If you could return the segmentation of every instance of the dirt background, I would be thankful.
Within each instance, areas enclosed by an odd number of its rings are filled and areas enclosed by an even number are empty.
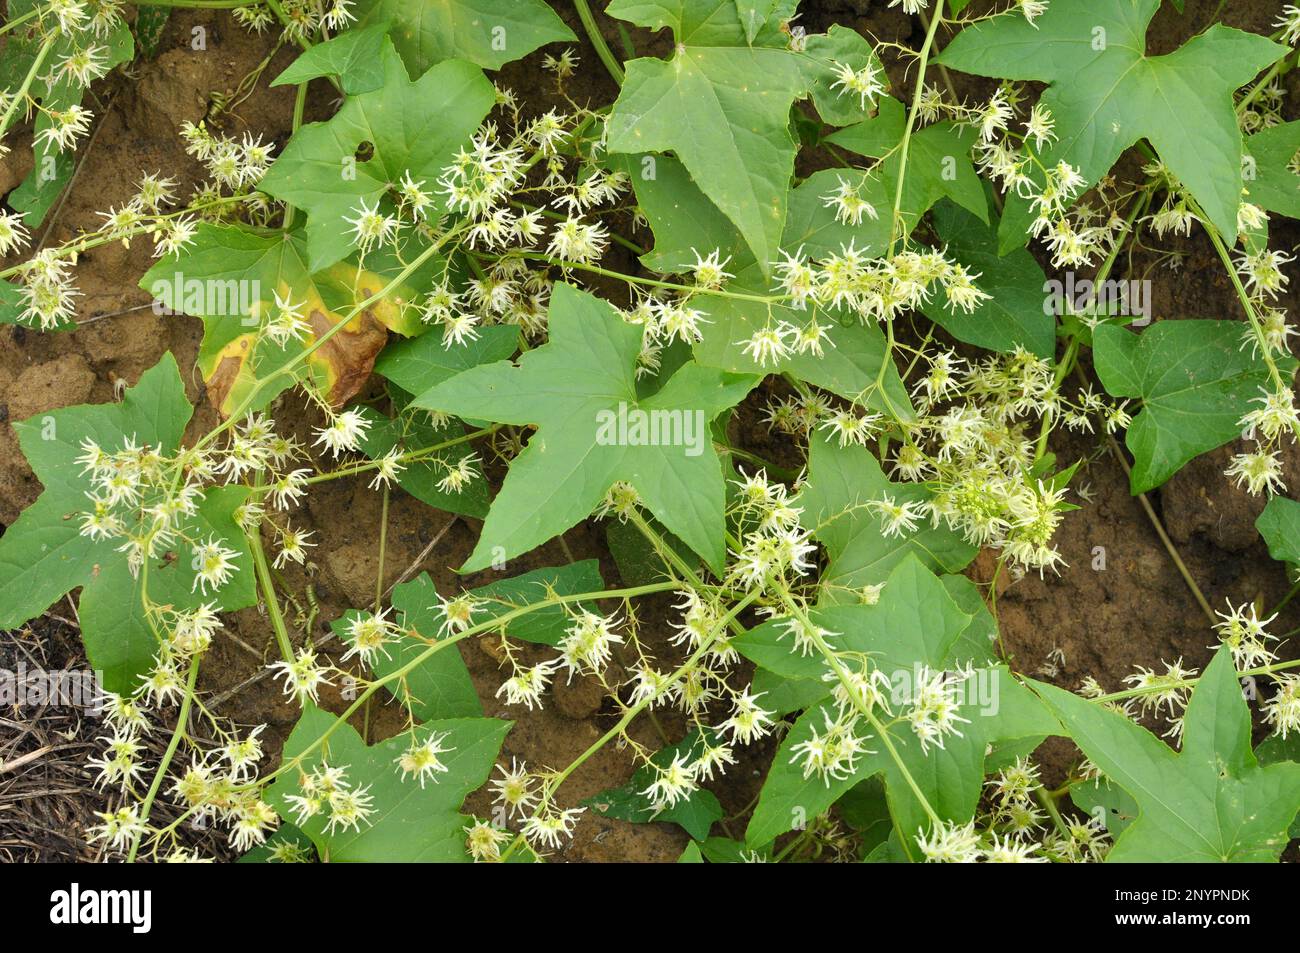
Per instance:
[[[1089,458],[1077,482],[1090,486],[1094,501],[1066,517],[1057,539],[1069,568],[1042,581],[1033,575],[1001,588],[998,607],[1005,646],[1015,669],[1073,688],[1087,675],[1114,691],[1134,667],[1179,658],[1199,668],[1209,660],[1212,632],[1112,454],[1098,440],[1060,436],[1052,446],[1063,459]],[[96,213],[128,200],[142,172],[160,172],[177,180],[184,195],[202,173],[176,136],[182,122],[205,119],[231,136],[251,132],[284,146],[291,124],[293,89],[266,86],[295,56],[279,49],[249,98],[214,117],[212,107],[272,52],[272,40],[248,34],[220,11],[175,11],[156,55],[95,85],[96,126],[80,150],[78,176],[37,236],[42,246],[65,241],[99,225]],[[66,405],[112,400],[117,382],[133,383],[168,350],[191,369],[202,333],[198,319],[155,316],[137,282],[151,263],[149,242],[137,240],[129,250],[115,243],[84,254],[76,273],[80,290],[77,331],[45,335],[0,326],[0,526],[11,523],[42,489],[20,454],[10,422]],[[80,832],[107,800],[92,790],[84,761],[97,726],[67,709],[0,711],[0,860],[94,859]],[[1199,457],[1149,499],[1200,588],[1217,608],[1226,599],[1275,605],[1289,588],[1282,566],[1270,560],[1252,525],[1263,503],[1235,489],[1222,475],[1232,447]],[[293,523],[316,532],[315,563],[284,573],[290,590],[301,596],[310,587],[320,608],[310,633],[296,632],[338,655],[327,624],[348,608],[370,603],[375,591],[381,498],[360,480],[336,480],[317,487]],[[554,700],[541,712],[505,711],[493,697],[502,679],[493,639],[460,646],[487,712],[516,719],[501,754],[559,768],[569,763],[614,723],[614,707],[590,679],[557,685]],[[274,654],[270,625],[257,609],[233,614],[202,668],[202,688],[214,695],[217,711],[243,724],[265,723],[274,750],[298,715],[261,671]],[[384,587],[427,570],[444,594],[490,581],[497,574],[455,575],[477,538],[477,522],[440,513],[396,490],[390,501]],[[1156,319],[1241,317],[1231,286],[1207,240],[1194,239],[1134,253],[1112,278],[1152,278]],[[632,825],[588,815],[559,859],[578,861],[671,861],[687,839],[673,824]],[[0,668],[80,665],[74,599],[65,599],[23,630],[0,635]],[[841,22],[872,38],[920,46],[921,23],[882,2],[830,2],[805,2],[800,22],[812,33]],[[507,568],[507,575],[585,557],[599,558],[607,583],[619,579],[599,524],[590,520]],[[771,751],[755,747],[715,790],[729,814],[723,831],[740,835]],[[630,754],[608,745],[561,789],[566,806],[627,780],[633,766]],[[1185,16],[1162,8],[1149,35],[1150,52],[1168,52],[1210,22],[1218,3],[1189,0]],[[504,69],[498,80],[519,92],[529,113],[565,104],[533,76],[540,53]],[[568,93],[597,105],[611,102],[616,91],[585,39],[577,45],[585,68]],[[1268,34],[1276,3],[1232,3],[1221,19],[1230,25]],[[663,599],[643,605],[641,637],[664,659],[671,659]],[[20,134],[0,169],[0,197],[10,192],[28,172],[27,138]],[[675,715],[639,721],[634,735],[652,748],[681,736]],[[1068,743],[1049,742],[1040,752],[1048,781],[1058,781],[1077,756]],[[304,437],[317,418],[290,397],[276,416]],[[306,120],[324,119],[333,112],[332,90],[317,82],[309,98]],[[215,424],[196,371],[187,386],[196,406],[195,431]],[[397,712],[375,707],[369,724],[372,739],[394,729]],[[1291,249],[1299,239],[1294,222],[1273,222],[1273,246]],[[972,100],[991,91],[992,84],[953,74],[958,90]],[[639,54],[661,53],[666,39],[632,31]],[[217,856],[228,856],[219,839],[195,830],[194,843]],[[901,65],[887,61],[896,94],[910,87]],[[994,560],[985,552],[969,572],[985,582]],[[1274,630],[1282,633],[1300,625],[1294,603]],[[1300,487],[1300,456],[1291,453],[1288,484]],[[584,32],[568,4],[555,6],[580,37]],[[488,799],[480,792],[467,807],[486,816]],[[206,32],[206,51],[190,49],[198,28]],[[339,711],[342,699],[327,689],[322,703]],[[621,49],[612,21],[601,16],[613,47]],[[1177,251],[1182,267],[1171,271],[1161,258]],[[752,435],[753,449],[765,453],[766,435]],[[1295,74],[1284,79],[1289,99],[1297,94]],[[1278,303],[1294,311],[1295,290]]]

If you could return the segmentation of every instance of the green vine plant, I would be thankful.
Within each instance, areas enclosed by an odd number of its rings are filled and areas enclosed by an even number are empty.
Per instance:
[[[1277,861],[1300,806],[1300,687],[1268,606],[1230,603],[1207,620],[1216,655],[1204,672],[1156,659],[1120,684],[1059,688],[1017,670],[999,635],[995,594],[1008,579],[1070,572],[1054,540],[1063,518],[1088,500],[1087,457],[1058,457],[1063,428],[1103,450],[1124,434],[1134,496],[1160,486],[1192,458],[1246,436],[1226,475],[1269,501],[1258,527],[1277,560],[1300,564],[1300,505],[1284,496],[1283,452],[1299,433],[1284,293],[1293,256],[1268,244],[1271,220],[1300,216],[1300,123],[1283,121],[1283,76],[1295,66],[1300,8],[1285,6],[1269,38],[1213,23],[1168,55],[1147,55],[1145,33],[1160,0],[1014,0],[967,10],[965,0],[892,0],[923,26],[919,48],[876,41],[843,25],[809,34],[792,0],[618,0],[573,10],[600,62],[582,65],[566,21],[541,0],[194,0],[128,5],[112,0],[11,0],[0,34],[0,155],[30,140],[34,170],[0,214],[0,321],[55,335],[77,326],[77,257],[107,243],[151,242],[156,261],[139,282],[165,310],[203,321],[197,368],[218,422],[196,434],[181,368],[169,353],[110,404],[69,407],[12,425],[45,492],[0,538],[0,629],[22,626],[74,591],[87,657],[107,688],[105,733],[90,764],[115,803],[90,836],[127,860],[195,860],[183,824],[215,823],[250,860],[536,861],[562,852],[589,814],[678,825],[690,836],[682,861]],[[134,27],[170,7],[227,8],[240,26],[302,51],[284,71],[250,79],[297,90],[293,130],[280,146],[197,122],[175,130],[208,176],[189,196],[162,173],[142,174],[136,196],[66,242],[32,244],[93,123],[89,85],[135,56]],[[324,643],[292,608],[311,599],[280,571],[309,564],[315,541],[297,512],[322,484],[354,476],[384,498],[403,491],[437,510],[482,521],[474,550],[457,570],[492,577],[475,589],[418,578],[383,588],[384,526],[375,601],[335,619]],[[1198,233],[1209,240],[1240,303],[1240,314],[1151,322],[1125,302],[1065,291],[1045,308],[1042,262],[1105,289],[1141,243]],[[457,643],[497,643],[502,714],[549,706],[556,682],[595,679],[615,714],[604,733],[567,766],[499,755],[513,722],[485,715]],[[206,704],[200,670],[232,611],[260,606],[275,678],[300,714],[276,762],[256,726],[236,725]],[[591,519],[603,521],[623,578],[611,586],[594,559],[514,574],[510,562]],[[607,745],[636,761],[628,784],[576,803],[565,781]],[[744,753],[767,762],[761,789],[736,826],[712,793]],[[565,106],[537,112],[493,75],[526,56]],[[1062,786],[1046,788],[1033,753],[1049,735],[1071,738],[1082,756]],[[400,705],[406,728],[380,741],[359,729],[374,702]],[[601,68],[619,87],[612,104],[581,101],[574,77]],[[673,710],[686,729],[653,750],[631,728]],[[302,122],[311,83],[338,98],[328,120]],[[955,93],[954,72],[993,79],[974,103]],[[306,404],[313,433],[294,437],[283,415]],[[962,573],[983,550],[996,570],[980,584]],[[491,816],[464,814],[466,797],[487,786]],[[346,708],[324,710],[321,689],[347,685]],[[177,804],[180,820],[157,821],[159,801]],[[160,758],[143,743],[155,731],[169,740]],[[665,633],[645,608],[671,606]]]

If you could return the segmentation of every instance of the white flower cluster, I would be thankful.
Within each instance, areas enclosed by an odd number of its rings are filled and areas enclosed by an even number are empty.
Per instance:
[[[576,674],[598,678],[613,695],[618,688],[605,682],[616,647],[631,643],[639,657],[624,683],[630,704],[651,708],[674,705],[686,713],[702,731],[699,743],[691,753],[679,752],[667,767],[652,764],[654,780],[644,792],[659,811],[675,805],[694,791],[702,780],[708,780],[736,761],[731,749],[737,744],[749,744],[765,736],[772,726],[771,713],[764,710],[748,687],[736,691],[729,686],[725,669],[740,659],[721,630],[725,622],[722,610],[691,590],[678,607],[684,612],[671,642],[689,652],[695,661],[677,680],[655,668],[654,660],[644,653],[630,625],[624,633],[615,630],[619,620],[584,609],[572,610],[567,631],[557,645],[558,657],[529,665],[516,660],[516,650],[504,642],[506,663],[512,671],[497,693],[510,705],[523,704],[531,710],[543,705],[543,696],[554,673],[562,668],[570,679]],[[538,848],[557,848],[559,835],[568,831],[556,818],[577,817],[548,807],[533,812],[532,778],[519,766],[514,765],[494,787],[506,813],[527,817],[522,833]],[[729,716],[710,728],[702,721],[713,702],[729,700]]]
[[[1043,790],[1038,769],[1028,758],[1020,758],[985,783],[989,792],[982,811],[969,822],[941,821],[917,832],[916,842],[924,861],[934,863],[992,863],[1101,862],[1109,851],[1110,843],[1104,826],[1095,818],[1085,820],[1061,815],[1059,825],[1046,830],[1046,816],[1035,804],[1035,798],[1050,799],[1056,795]]]
[[[1021,349],[970,366],[950,351],[937,351],[929,355],[929,369],[913,386],[919,415],[916,421],[905,425],[892,461],[893,476],[909,481],[928,481],[934,490],[929,500],[900,500],[889,494],[869,502],[887,536],[907,537],[917,530],[918,518],[928,517],[933,524],[945,523],[975,545],[1000,547],[1017,567],[1042,572],[1062,564],[1052,540],[1064,512],[1066,488],[1030,476],[1036,452],[1028,427],[1035,419],[1059,419],[1072,429],[1090,432],[1098,418],[1108,433],[1124,427],[1130,422],[1123,404],[1110,404],[1087,389],[1072,403],[1058,393],[1052,365]],[[808,417],[821,418],[821,427],[837,437],[842,446],[850,442],[865,446],[877,433],[878,419],[800,402],[779,404],[768,415],[784,428],[805,428]]]
[[[284,796],[300,828],[310,820],[322,815],[328,815],[325,826],[327,832],[358,830],[368,823],[373,810],[373,798],[369,793],[369,785],[355,787],[348,781],[346,769],[322,763],[309,773],[300,773],[299,784],[301,794]]]
[[[835,79],[831,84],[832,89],[839,89],[838,96],[850,95],[858,97],[860,108],[865,111],[874,106],[880,95],[885,92],[884,77],[883,71],[873,58],[860,68],[855,70],[852,65],[835,61],[831,64]]]
[[[255,773],[263,756],[261,724],[246,732],[231,728],[209,715],[208,720],[213,739],[210,743],[187,736],[183,744],[193,750],[189,765],[175,771],[168,793],[196,824],[214,820],[228,826],[231,847],[240,852],[262,843],[279,824],[278,815],[264,799]],[[170,666],[183,652],[202,652],[219,624],[209,606],[195,611],[175,614],[170,649],[174,654],[167,664],[160,664],[131,698],[109,693],[103,703],[110,734],[100,739],[104,752],[87,763],[96,771],[96,786],[116,788],[129,798],[140,797],[136,784],[144,767],[145,735],[153,728],[150,713],[177,701],[185,692],[184,678]],[[119,851],[127,851],[151,833],[156,839],[148,851],[158,857],[170,843],[166,860],[192,862],[201,859],[178,846],[175,828],[152,831],[141,815],[141,804],[131,801],[113,811],[97,814],[102,822],[91,829],[89,837]]]
[[[502,637],[500,658],[508,673],[496,694],[509,705],[522,705],[531,710],[544,706],[546,693],[557,674],[595,679],[624,711],[672,707],[682,712],[695,732],[668,759],[654,758],[629,736],[624,738],[644,764],[649,777],[640,792],[658,812],[689,799],[702,783],[712,780],[737,762],[735,747],[758,742],[774,729],[774,715],[750,685],[733,686],[732,674],[741,657],[730,640],[729,618],[724,601],[726,588],[705,587],[682,590],[671,644],[687,656],[687,662],[675,671],[662,669],[639,642],[635,617],[620,618],[582,607],[565,607],[569,622],[551,657],[538,657],[536,648],[524,659],[524,650]],[[536,852],[556,850],[571,833],[582,809],[558,809],[553,800],[554,772],[528,772],[526,765],[514,762],[491,783],[501,809],[496,825],[478,824],[466,829],[468,849],[477,860],[497,860],[511,833],[503,827],[505,819],[519,819],[518,832]],[[775,560],[767,569],[773,581],[796,564],[802,567],[813,548],[797,525],[798,511],[789,505],[788,490],[758,474],[742,484],[740,509],[741,539],[752,540],[752,559]],[[759,570],[750,563],[740,562],[727,577],[739,585],[745,577],[762,589]],[[768,554],[759,537],[770,541],[782,536],[793,544],[793,552]],[[630,517],[637,502],[632,491],[606,511]]]
[[[291,44],[327,39],[329,34],[341,31],[356,20],[352,0],[281,0],[278,6],[279,12],[283,14],[282,39]],[[250,31],[260,34],[277,22],[276,13],[266,3],[251,3],[232,9],[235,20]]]
[[[513,124],[514,134],[504,135],[496,121],[487,121],[457,153],[431,189],[407,172],[383,196],[361,201],[342,222],[361,255],[389,247],[401,255],[409,238],[457,237],[473,260],[473,273],[463,291],[454,289],[448,269],[415,305],[424,322],[442,327],[444,345],[451,347],[477,339],[482,325],[515,324],[533,339],[544,338],[551,280],[546,269],[529,267],[530,259],[567,267],[592,265],[602,257],[610,241],[607,227],[588,215],[599,206],[615,201],[628,189],[627,175],[602,168],[590,154],[576,161],[558,152],[591,117],[581,113],[570,115],[553,110],[527,121],[521,114],[510,91],[498,89],[498,104]],[[528,174],[540,161],[546,173],[540,184],[529,184]],[[529,204],[539,192],[550,196],[544,205]],[[435,211],[451,212],[451,217],[434,215]]]
[[[268,523],[279,541],[276,566],[304,561],[309,534],[275,522],[267,509],[288,510],[303,497],[311,469],[297,466],[305,454],[295,440],[278,435],[267,417],[252,414],[230,427],[222,446],[185,448],[169,455],[127,436],[118,447],[106,448],[87,437],[75,462],[87,484],[88,508],[78,515],[80,533],[93,541],[114,544],[136,573],[149,561],[176,554],[193,575],[192,589],[204,600],[192,609],[145,602],[146,615],[161,641],[152,665],[130,697],[110,696],[106,705],[111,733],[102,738],[103,754],[91,760],[100,786],[119,786],[132,797],[141,772],[150,712],[183,701],[189,692],[188,677],[223,626],[216,612],[220,593],[241,570],[237,545],[213,535],[198,514],[210,487],[224,483],[256,484],[256,490],[234,515],[241,528],[252,535]],[[195,817],[215,817],[229,825],[232,847],[241,851],[262,842],[277,822],[276,814],[262,799],[254,768],[261,755],[259,729],[241,736],[207,715],[221,743],[214,749],[201,749],[197,741],[185,741],[197,753],[170,791]],[[93,835],[117,849],[129,849],[149,834],[154,856],[175,832],[151,830],[136,803],[105,815]],[[333,671],[307,645],[292,659],[276,663],[271,668],[286,681],[286,690],[301,701],[314,700]],[[373,659],[396,628],[382,615],[357,621],[349,631],[353,654]],[[364,791],[339,786],[328,795],[333,828],[363,823],[368,804]],[[424,782],[440,770],[434,749],[413,749],[400,768]],[[323,435],[320,442],[343,449],[355,446],[356,426],[342,423],[340,436]]]
[[[1083,267],[1109,252],[1125,227],[1124,219],[1113,213],[1101,219],[1089,205],[1072,206],[1087,183],[1078,169],[1063,160],[1044,168],[1036,153],[1057,139],[1054,116],[1039,103],[1032,108],[1019,134],[1009,131],[1016,114],[1014,106],[1019,96],[1003,85],[985,104],[974,107],[948,105],[937,91],[926,102],[931,115],[947,114],[978,129],[979,137],[976,146],[976,166],[1006,191],[1029,201],[1034,218],[1029,231],[1051,251],[1054,267]],[[1025,15],[1033,19],[1026,4]]]
[[[1164,736],[1175,739],[1182,738],[1183,720],[1191,689],[1188,680],[1196,677],[1198,670],[1185,668],[1181,657],[1172,663],[1161,661],[1165,672],[1159,673],[1144,666],[1137,666],[1134,674],[1125,677],[1124,682],[1139,693],[1132,699],[1141,714],[1167,718],[1169,727]]]
[[[745,590],[780,592],[814,570],[813,557],[817,549],[808,532],[799,525],[802,509],[793,505],[788,488],[780,483],[769,480],[762,470],[750,475],[742,473],[733,513],[738,522],[737,540],[740,545],[732,548],[728,577],[736,585]]]
[[[20,321],[47,331],[70,323],[75,315],[74,299],[79,296],[69,269],[77,262],[79,251],[116,240],[129,247],[132,239],[144,234],[152,237],[154,257],[174,256],[193,243],[199,217],[220,217],[232,204],[232,199],[243,200],[270,166],[272,146],[246,134],[242,142],[210,135],[203,126],[186,122],[181,131],[188,152],[204,161],[213,179],[196,190],[187,208],[172,213],[167,209],[175,203],[175,181],[158,175],[143,175],[131,200],[99,214],[104,221],[98,230],[82,235],[68,245],[44,249],[12,270],[20,283]],[[21,214],[0,211],[0,256],[26,248],[30,238]],[[235,195],[223,198],[222,189],[230,189]]]
[[[1215,626],[1220,642],[1211,648],[1227,647],[1231,653],[1235,668],[1240,672],[1269,667],[1277,664],[1277,654],[1268,643],[1280,641],[1266,629],[1278,617],[1276,613],[1266,618],[1260,619],[1254,604],[1246,603],[1235,607],[1228,601],[1228,611],[1218,611],[1219,621]],[[1266,676],[1272,683],[1273,693],[1260,702],[1264,720],[1284,740],[1291,732],[1300,731],[1300,677],[1290,672],[1271,672]]]
[[[809,303],[828,310],[846,309],[866,323],[890,320],[906,311],[919,309],[930,302],[936,285],[942,286],[948,309],[970,313],[991,296],[975,287],[974,281],[980,275],[971,273],[961,264],[950,260],[941,249],[920,251],[904,250],[886,258],[870,259],[851,243],[838,253],[817,261],[803,258],[802,249],[794,254],[783,252],[783,259],[774,266],[779,288],[796,310],[805,310]],[[844,201],[837,191],[832,197],[838,202]]]
[[[193,550],[194,588],[219,590],[237,569],[234,561],[235,553],[215,538],[193,535],[190,522],[202,500],[207,457],[182,451],[176,458],[167,458],[154,448],[137,444],[133,438],[126,438],[120,448],[108,451],[87,437],[76,462],[92,487],[86,494],[91,506],[80,515],[80,534],[94,540],[121,540],[118,550],[127,554],[128,564],[136,574],[146,558],[154,558],[184,543]],[[173,478],[179,468],[182,479],[174,484]]]
[[[970,721],[961,714],[963,684],[973,674],[970,668],[942,672],[923,665],[913,673],[914,683],[905,697],[894,698],[894,687],[888,674],[862,656],[833,649],[827,640],[838,636],[819,627],[811,630],[809,622],[795,618],[784,622],[801,653],[810,645],[819,653],[827,653],[833,662],[821,678],[831,686],[835,706],[834,717],[829,709],[823,712],[824,726],[812,728],[809,737],[791,748],[790,764],[800,764],[805,778],[816,775],[826,784],[853,776],[860,756],[874,752],[866,746],[871,737],[870,724],[872,719],[894,722],[897,710],[897,723],[905,724],[917,738],[923,755],[932,747],[943,749],[948,736],[962,736],[960,725]]]
[[[1269,371],[1269,380],[1251,404],[1257,404],[1237,422],[1243,429],[1243,438],[1256,444],[1253,449],[1235,454],[1225,474],[1252,494],[1266,493],[1270,495],[1287,490],[1282,471],[1282,448],[1285,440],[1295,443],[1300,437],[1300,418],[1290,377],[1282,371],[1278,362],[1291,357],[1290,339],[1294,332],[1285,311],[1273,303],[1290,282],[1282,268],[1295,259],[1283,251],[1248,247],[1236,253],[1236,265],[1244,288],[1249,298],[1250,324],[1243,331],[1243,347],[1262,357]]]
[[[261,139],[246,132],[242,140],[235,140],[223,135],[213,135],[202,122],[195,124],[187,120],[181,126],[180,135],[186,146],[186,152],[204,164],[214,182],[199,193],[200,199],[211,194],[217,194],[216,189],[224,188],[234,191],[243,191],[251,188],[263,177],[273,160],[274,145],[262,143]]]
[[[60,42],[61,54],[47,63],[48,69],[40,78],[47,88],[60,88],[66,90],[57,97],[34,96],[27,85],[0,90],[0,140],[18,118],[34,112],[36,116],[33,146],[62,153],[73,148],[89,130],[93,114],[77,102],[79,95],[67,96],[67,91],[84,90],[107,72],[109,56],[108,35],[122,23],[122,0],[47,0],[30,6],[37,19],[32,26],[47,43]],[[53,108],[52,102],[57,99],[68,104],[62,109]],[[0,141],[0,159],[7,155],[9,148]]]

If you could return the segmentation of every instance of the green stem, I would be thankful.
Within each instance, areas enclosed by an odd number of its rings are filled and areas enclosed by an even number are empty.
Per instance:
[[[1253,330],[1271,378],[1279,390],[1286,386],[1280,371],[1270,351],[1264,332],[1249,296],[1244,287],[1230,254],[1216,228],[1205,215],[1204,211],[1189,196],[1188,201],[1201,221],[1228,274]]]
[[[287,14],[278,0],[265,0],[266,4],[272,11],[285,29],[286,33],[296,34],[296,43],[305,51],[311,48],[313,44],[306,37],[301,35],[296,25]]]
[[[1037,798],[1052,820],[1054,825],[1062,836],[1069,838],[1069,830],[1054,800],[1046,789],[1040,786],[1035,792]]]
[[[1059,391],[1060,385],[1073,366],[1074,362],[1078,355],[1080,344],[1078,337],[1071,336],[1064,354],[1056,366],[1054,372],[1055,389]],[[1043,458],[1047,450],[1048,439],[1054,424],[1056,412],[1054,407],[1048,407],[1043,416],[1035,451],[1035,463]]]
[[[1113,247],[1093,279],[1094,288],[1099,288],[1108,278],[1124,246],[1133,233],[1134,223],[1145,211],[1151,201],[1151,192],[1145,189],[1131,204],[1125,219],[1124,230],[1116,237]],[[1070,337],[1066,354],[1056,366],[1055,381],[1058,389],[1065,376],[1069,374],[1078,355],[1080,341],[1075,337]],[[1047,443],[1055,418],[1055,412],[1049,409],[1044,415],[1036,447],[1035,462],[1042,459],[1047,449]],[[1072,302],[1062,302],[1068,313],[1073,314]]]
[[[562,771],[548,781],[541,804],[548,803],[562,784],[586,761],[613,739],[622,735],[635,717],[665,693],[699,662],[738,615],[757,597],[758,593],[754,591],[733,606],[724,617],[717,622],[692,655],[676,669],[658,689],[626,710],[618,722],[593,743]],[[523,842],[523,835],[519,834],[503,854],[502,860],[508,859]]]
[[[253,558],[256,576],[266,604],[282,657],[286,663],[293,664],[295,657],[285,622],[282,615],[260,535],[260,530],[255,528],[245,533],[249,544],[249,548]]]
[[[798,619],[813,642],[844,688],[852,704],[866,719],[883,743],[904,780],[932,823],[937,826],[943,822],[922,791],[895,747],[886,727],[879,721],[871,707],[863,703],[847,672],[839,661],[837,654],[822,637],[817,627],[783,585],[777,584],[777,592],[789,611]],[[898,829],[896,820],[895,825],[904,852],[911,856],[908,845],[913,834]]]
[[[576,602],[593,602],[603,599],[624,599],[676,589],[680,585],[676,580],[628,588],[575,594],[557,595],[514,609],[472,626],[461,633],[437,640],[426,649],[412,657],[410,661],[377,680],[369,683],[365,689],[325,731],[295,756],[283,763],[273,772],[258,781],[259,785],[266,784],[295,767],[322,745],[378,691],[386,685],[404,678],[438,652],[465,639],[490,631],[498,631],[514,619],[548,607]]]
[[[939,24],[943,21],[943,0],[937,0],[920,54],[917,80],[900,148],[899,168],[891,224],[890,253],[892,254],[898,236],[898,227],[902,211],[901,207],[910,143],[924,90],[927,65]]]
[[[1097,704],[1104,704],[1177,688],[1194,688],[1202,679],[1198,677],[1178,680],[1163,680],[1158,684],[1115,692],[1085,700]],[[1300,660],[1288,661],[1237,672],[1238,678],[1272,674],[1300,666]]]
[[[38,8],[34,8],[3,24],[0,28],[0,35],[5,33],[30,20],[36,16],[38,12]]]
[[[766,472],[775,476],[779,479],[793,481],[799,476],[797,472],[766,460],[758,455],[743,449],[728,445],[724,445],[722,449],[725,453],[749,462],[760,467]]]
[[[1279,603],[1275,606],[1270,615],[1277,615],[1285,608],[1300,591],[1300,579],[1291,586],[1291,587]]]
[[[773,863],[781,863],[803,845],[807,843],[811,836],[812,828],[807,828],[796,837],[792,838],[788,844],[772,859]]]
[[[384,571],[388,530],[388,520],[390,497],[389,487],[385,484],[382,494],[380,531],[379,535],[374,607],[374,613],[379,613],[382,606]]]
[[[1290,50],[1273,64],[1270,68],[1252,87],[1249,91],[1236,105],[1238,115],[1246,110],[1285,66],[1287,59],[1292,55]]]
[[[454,446],[466,443],[484,436],[491,435],[501,428],[501,425],[494,425],[433,445],[404,453],[397,458],[400,463],[417,462],[424,457]],[[304,482],[309,485],[325,482],[336,479],[357,475],[377,468],[382,464],[382,460],[369,460],[347,467],[309,477]]]
[[[602,62],[617,85],[622,86],[624,81],[624,70],[618,62],[596,24],[594,16],[587,0],[574,0],[574,5],[588,37]]]
[[[114,232],[101,231],[75,242],[58,248],[62,256],[77,255],[84,251],[115,242],[140,236],[154,230],[158,222],[190,214],[200,213],[209,209],[239,202],[250,201],[254,196],[247,194],[224,197],[166,214],[149,216],[130,228]],[[30,262],[24,262],[0,271],[0,279],[11,277],[26,270]]]
[[[514,200],[510,204],[515,207],[531,212],[535,212],[554,221],[564,221],[569,217],[554,210],[530,204],[522,201]],[[608,238],[640,257],[648,254],[648,250],[617,233],[611,231]]]
[[[297,85],[294,109],[292,119],[292,130],[291,135],[297,132],[301,125],[304,113],[308,83],[303,82]],[[286,202],[282,229],[287,232],[292,229],[296,211],[295,206]]]
[[[56,37],[50,37],[43,42],[22,83],[18,89],[13,95],[13,99],[0,121],[0,137],[5,134],[19,105],[25,101],[36,76],[55,43]]]
[[[635,284],[700,295],[769,304],[780,303],[788,299],[782,295],[761,295],[706,288],[631,275],[597,266],[569,261],[545,254],[533,252],[520,254],[515,257],[539,260],[563,269],[580,271],[616,279],[631,284]]]
[[[200,657],[196,654],[191,660],[187,678],[186,690],[178,714],[175,728],[141,807],[140,821],[142,825],[147,824],[153,804],[160,789],[169,766],[174,757],[185,730],[195,692]],[[128,863],[135,861],[143,831],[133,839],[127,858]]]

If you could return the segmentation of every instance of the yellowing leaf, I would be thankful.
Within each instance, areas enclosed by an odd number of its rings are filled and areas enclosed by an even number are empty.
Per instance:
[[[364,385],[391,330],[408,337],[420,329],[419,317],[406,304],[416,293],[407,285],[354,316],[297,367],[287,370],[316,340],[344,320],[357,305],[385,287],[391,278],[341,261],[312,276],[307,267],[306,244],[299,232],[284,233],[205,224],[199,226],[193,246],[174,259],[159,262],[141,280],[141,285],[171,309],[203,319],[205,331],[198,361],[212,404],[224,414],[258,409],[308,373],[333,406],[341,406]],[[276,316],[276,296],[294,306],[312,332],[281,347],[257,331],[264,321]]]

